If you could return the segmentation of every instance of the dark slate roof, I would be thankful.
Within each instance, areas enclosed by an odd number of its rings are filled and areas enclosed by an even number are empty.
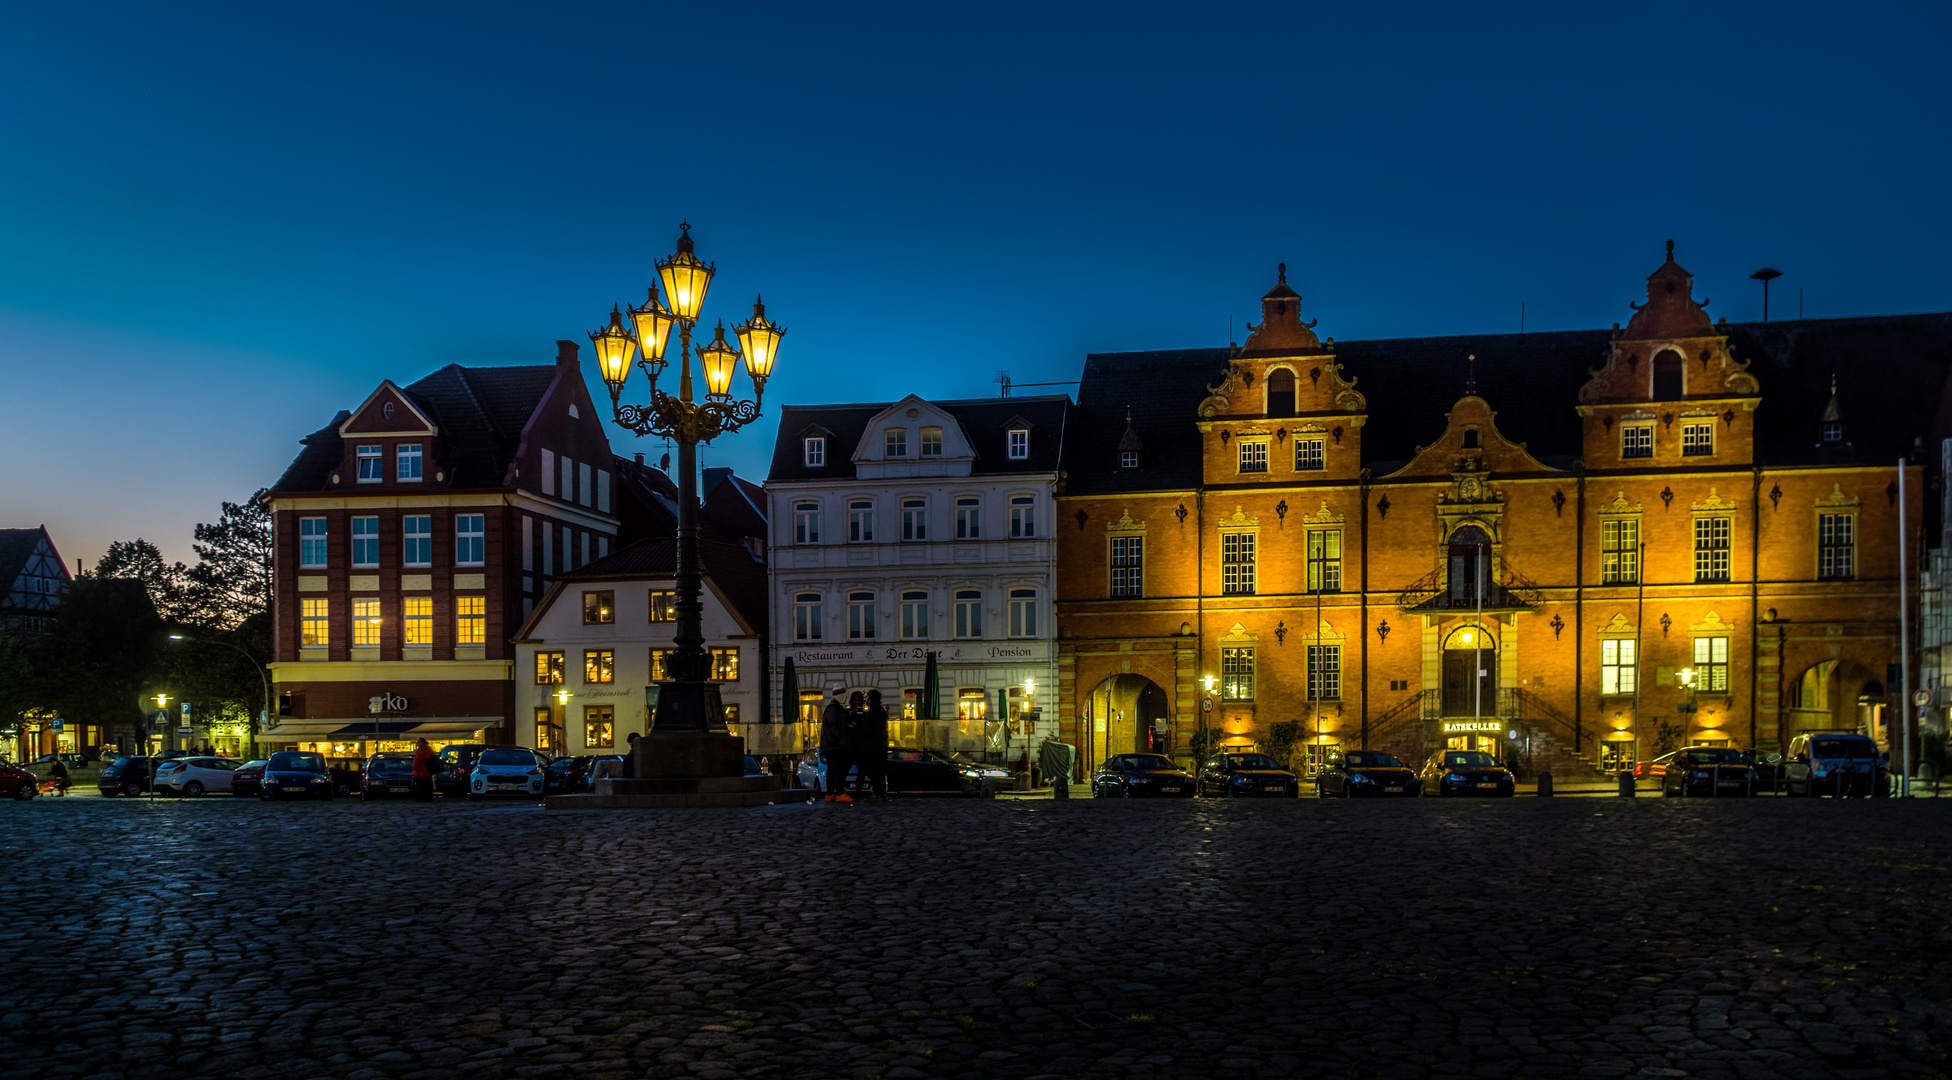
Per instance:
[[[16,528],[0,529],[0,593],[9,588],[20,575],[27,561],[38,547],[45,534],[45,526],[33,528]],[[50,539],[49,546],[53,547]]]
[[[343,460],[343,441],[337,430],[351,416],[350,411],[341,409],[325,427],[308,435],[301,440],[302,449],[280,478],[271,486],[270,491],[299,491],[322,490],[327,486],[332,471]]]
[[[742,545],[702,539],[697,546],[703,575],[708,576],[751,627],[763,634],[767,631],[767,566]],[[677,563],[675,537],[640,540],[560,577],[564,583],[636,577],[673,577]]]
[[[1074,408],[1066,395],[928,402],[958,419],[976,452],[973,474],[987,475],[1054,471],[1058,468]],[[894,403],[783,406],[768,481],[836,479],[853,476],[851,458],[870,420]],[[800,440],[813,427],[830,437],[827,467],[812,469],[804,467]],[[1009,460],[1005,452],[1005,430],[1019,417],[1032,426],[1030,454],[1026,460]]]
[[[1757,460],[1775,466],[1890,460],[1911,449],[1914,438],[1952,438],[1952,313],[1726,324],[1718,329],[1760,382]],[[1368,418],[1363,434],[1366,464],[1377,477],[1394,470],[1442,433],[1445,413],[1464,394],[1468,355],[1476,354],[1476,388],[1497,414],[1498,429],[1551,467],[1570,467],[1582,452],[1577,392],[1606,357],[1611,330],[1343,341],[1334,346],[1344,372],[1368,400]],[[1076,427],[1066,446],[1067,492],[1084,494],[1197,487],[1201,479],[1195,407],[1223,377],[1228,355],[1224,348],[1091,355],[1085,359]],[[1818,446],[1817,421],[1829,400],[1831,373],[1836,373],[1840,407],[1853,421],[1845,447]],[[1145,447],[1141,470],[1120,471],[1114,449],[1124,434],[1126,408]]]
[[[701,502],[701,519],[710,522],[713,529],[727,539],[751,537],[762,538],[767,537],[764,490],[738,477],[729,468],[717,467],[703,470],[704,493]]]

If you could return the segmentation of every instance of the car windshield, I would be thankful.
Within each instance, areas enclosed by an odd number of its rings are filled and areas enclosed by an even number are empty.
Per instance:
[[[1387,754],[1377,752],[1357,751],[1348,753],[1344,758],[1349,767],[1369,768],[1406,767],[1402,762]]]
[[[511,750],[494,750],[483,753],[478,760],[478,764],[490,766],[511,766],[532,767],[535,763],[533,755],[525,751]]]
[[[1837,758],[1860,758],[1871,759],[1877,756],[1875,744],[1867,738],[1859,737],[1837,737],[1812,740],[1812,753],[1819,756]]]
[[[1228,767],[1236,769],[1259,770],[1277,770],[1282,767],[1272,758],[1262,754],[1241,754],[1230,755],[1225,759]]]
[[[1451,751],[1444,754],[1444,763],[1447,768],[1475,768],[1498,767],[1498,761],[1488,753],[1473,751]]]
[[[1687,751],[1686,756],[1689,764],[1702,765],[1728,763],[1743,764],[1742,756],[1737,751],[1721,748],[1700,748]]]
[[[412,772],[413,765],[411,757],[375,757],[367,764],[367,770],[370,775],[406,775]]]
[[[238,767],[241,769],[263,768],[268,762],[263,759],[259,759],[244,763],[244,764]]]
[[[327,770],[323,757],[317,753],[297,752],[278,752],[268,759],[267,768],[271,770],[290,771],[303,771],[323,773]]]
[[[1177,768],[1170,759],[1160,755],[1132,754],[1123,756],[1120,760],[1122,767],[1135,769],[1152,770],[1171,770]]]

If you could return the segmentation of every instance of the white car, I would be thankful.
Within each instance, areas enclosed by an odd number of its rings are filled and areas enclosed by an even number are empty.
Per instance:
[[[155,793],[174,796],[197,797],[212,791],[230,794],[233,774],[243,763],[232,759],[213,757],[195,757],[169,760],[157,764],[152,786]]]
[[[469,798],[480,799],[492,795],[503,795],[521,797],[543,797],[545,784],[544,760],[533,752],[521,749],[490,749],[477,756],[469,781]]]

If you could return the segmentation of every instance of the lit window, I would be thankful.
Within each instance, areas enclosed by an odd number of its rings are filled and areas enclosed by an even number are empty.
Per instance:
[[[1730,580],[1730,518],[1720,516],[1695,518],[1695,569],[1697,582],[1720,582]]]
[[[300,536],[301,540],[300,563],[301,568],[323,568],[327,566],[327,518],[300,518]]]
[[[322,647],[329,645],[329,625],[327,599],[301,599],[301,645],[305,647]]]
[[[804,465],[811,468],[824,467],[825,449],[825,439],[821,437],[808,437],[803,440]]]
[[[1110,542],[1111,592],[1112,597],[1138,597],[1143,595],[1143,537],[1136,536],[1112,537]]]
[[[352,519],[352,565],[357,568],[377,567],[379,563],[379,518],[375,517],[356,517]]]
[[[1240,440],[1238,444],[1239,473],[1264,473],[1268,471],[1268,442],[1260,440]]]
[[[456,516],[456,565],[479,566],[485,564],[485,514],[462,514]]]
[[[403,564],[410,567],[421,567],[430,566],[432,561],[432,538],[431,515],[408,515],[403,518]]]
[[[1308,683],[1308,700],[1335,700],[1340,698],[1340,645],[1311,645],[1308,649],[1309,676]]]
[[[1221,683],[1222,698],[1226,700],[1253,700],[1255,695],[1255,650],[1251,647],[1223,647],[1221,651],[1222,672]]]
[[[1714,428],[1712,422],[1707,423],[1684,424],[1682,434],[1682,452],[1684,456],[1705,455],[1714,454]]]
[[[433,642],[433,608],[431,596],[404,597],[402,605],[403,644],[407,646],[431,646]]]
[[[539,651],[535,656],[534,681],[536,685],[560,684],[564,682],[564,653],[560,651],[546,652]]]
[[[1295,446],[1296,451],[1295,466],[1296,471],[1317,471],[1325,469],[1325,445],[1323,439],[1297,439]]]
[[[584,707],[584,744],[586,748],[599,749],[606,749],[614,747],[614,705],[589,705]]]
[[[793,514],[794,540],[795,544],[819,544],[819,503],[812,501],[803,501],[794,503]]]
[[[1693,642],[1694,685],[1699,692],[1725,693],[1729,690],[1728,655],[1729,637],[1696,637]]]
[[[399,444],[396,449],[396,474],[398,481],[415,482],[422,480],[422,444]]]
[[[1637,679],[1636,650],[1637,643],[1632,639],[1609,639],[1601,641],[1601,681],[1600,694],[1605,695],[1629,695],[1635,692]]]
[[[910,498],[901,500],[902,541],[919,541],[927,539],[927,504],[924,498]]]
[[[954,610],[955,638],[980,638],[982,634],[982,593],[977,590],[959,590],[954,595]]]
[[[1029,450],[1030,432],[1026,429],[1010,429],[1007,435],[1007,457],[1011,460],[1026,460],[1029,456]]]
[[[650,590],[649,595],[649,622],[675,622],[675,591]]]
[[[1603,584],[1634,583],[1638,581],[1640,552],[1639,547],[1639,520],[1623,519],[1619,520],[1606,520],[1601,523],[1601,575]]]
[[[929,637],[929,624],[928,595],[926,591],[911,591],[901,592],[901,637],[905,639],[925,639]]]
[[[922,428],[920,432],[920,457],[932,457],[941,456],[943,452],[942,428],[931,426]]]
[[[1035,496],[1013,496],[1010,500],[1010,537],[1015,538],[1030,538],[1035,536]]]
[[[874,594],[869,591],[856,591],[848,593],[848,637],[854,640],[875,638],[875,613]]]
[[[583,592],[583,623],[587,625],[614,624],[615,618],[614,591],[609,590]]]
[[[1307,534],[1308,591],[1312,593],[1326,593],[1339,592],[1342,578],[1342,530],[1312,530]]]
[[[872,500],[849,500],[848,505],[848,540],[852,543],[865,543],[872,542],[874,538],[873,521],[874,515],[873,510],[874,504]]]
[[[1651,458],[1653,454],[1653,425],[1630,425],[1622,428],[1622,458]]]
[[[1854,576],[1854,514],[1819,514],[1819,579],[1846,579]]]
[[[377,483],[383,481],[383,445],[357,445],[358,483]]]
[[[981,500],[976,497],[958,497],[955,501],[955,537],[960,540],[980,538]]]
[[[374,647],[379,645],[382,621],[380,609],[380,601],[376,598],[355,598],[352,602],[352,644],[356,647]]]
[[[456,596],[456,645],[485,645],[485,596]]]
[[[598,684],[614,682],[614,653],[610,650],[586,650],[584,654],[585,664],[584,683],[589,684]]]
[[[795,598],[795,639],[800,640],[819,640],[823,638],[821,597],[819,593],[808,592],[797,594]]]
[[[1252,594],[1255,590],[1255,533],[1224,533],[1222,539],[1223,594]]]
[[[669,681],[668,660],[674,650],[670,648],[651,648],[649,652],[649,669],[651,682],[662,682]]]
[[[982,687],[960,687],[957,691],[957,719],[961,721],[979,721],[985,719],[987,714],[988,693]]]
[[[884,440],[885,456],[889,458],[907,457],[907,429],[900,427],[891,427],[884,430]]]
[[[712,674],[711,679],[719,681],[737,681],[739,677],[739,651],[735,646],[711,649]]]
[[[1037,591],[1033,589],[1012,589],[1009,593],[1008,609],[1009,625],[1009,637],[1034,637],[1038,635],[1038,610]]]

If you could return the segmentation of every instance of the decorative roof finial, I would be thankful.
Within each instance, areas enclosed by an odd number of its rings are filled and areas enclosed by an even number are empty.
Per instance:
[[[1830,379],[1830,393],[1832,397],[1835,397],[1837,392],[1837,384],[1835,372],[1833,372]]]
[[[1467,357],[1467,372],[1466,395],[1475,395],[1477,391],[1475,375],[1475,355],[1470,353]]]
[[[1286,284],[1286,266],[1285,261],[1277,264],[1278,282],[1282,284]]]
[[[1666,241],[1666,262],[1671,264],[1673,260],[1674,241],[1670,239]]]

